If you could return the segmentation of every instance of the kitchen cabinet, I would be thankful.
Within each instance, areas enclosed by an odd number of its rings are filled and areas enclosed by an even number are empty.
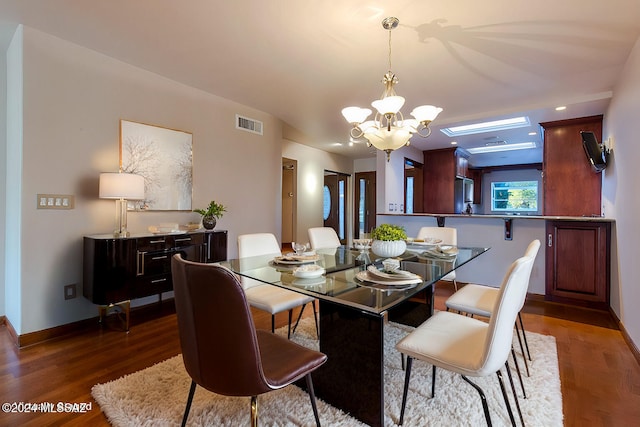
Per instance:
[[[610,245],[611,223],[602,221],[546,221],[547,244],[546,253],[546,287],[545,296],[546,300],[583,306],[591,308],[607,310],[609,306],[610,274]]]
[[[456,211],[455,198],[456,180],[468,175],[468,162],[467,157],[460,149],[452,148],[446,149],[441,149],[424,151],[423,184],[423,212],[432,213],[441,213],[445,214],[460,213],[462,211]]]
[[[540,123],[544,130],[543,196],[544,200],[544,215],[555,216],[601,216],[601,174],[593,171],[583,149],[580,131],[593,131],[600,142],[602,138],[602,115],[552,122]]]

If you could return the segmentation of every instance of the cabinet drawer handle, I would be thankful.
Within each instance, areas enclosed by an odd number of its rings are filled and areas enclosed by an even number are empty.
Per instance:
[[[151,244],[165,243],[165,240],[163,239],[159,240],[154,240],[148,242]]]
[[[151,283],[156,283],[165,282],[168,280],[165,278],[160,279],[152,280]]]
[[[548,247],[552,247],[552,234],[548,234]]]
[[[167,255],[162,255],[164,256],[158,256],[150,258],[153,260],[157,260],[166,259],[168,258]]]
[[[180,239],[176,238],[175,241],[178,242],[188,242],[192,240],[190,237],[186,237],[188,238],[178,238]]]

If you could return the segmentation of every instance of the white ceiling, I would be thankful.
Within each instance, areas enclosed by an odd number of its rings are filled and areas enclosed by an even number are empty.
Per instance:
[[[0,0],[0,47],[6,46],[12,23],[21,23],[225,98],[268,112],[309,136],[308,145],[356,158],[371,156],[372,150],[361,143],[348,147],[349,126],[339,113],[343,107],[353,105],[365,107],[382,94],[381,78],[388,68],[388,32],[381,27],[383,17],[398,16],[401,25],[392,32],[392,67],[400,81],[395,90],[406,98],[405,115],[416,105],[433,104],[445,108],[433,124],[433,134],[427,139],[414,138],[411,144],[422,150],[449,147],[452,139],[439,132],[440,127],[523,114],[528,115],[533,126],[508,133],[488,133],[457,139],[460,147],[480,146],[497,139],[511,143],[533,140],[542,143],[536,123],[604,113],[622,67],[640,34],[640,0],[540,0],[533,2],[506,0],[396,0],[392,1],[336,0],[185,0],[180,2],[173,0]],[[517,151],[518,157],[504,155],[483,159],[480,154],[470,158],[473,165],[508,164],[541,161],[541,150]],[[564,113],[553,110],[557,105],[568,105]]]

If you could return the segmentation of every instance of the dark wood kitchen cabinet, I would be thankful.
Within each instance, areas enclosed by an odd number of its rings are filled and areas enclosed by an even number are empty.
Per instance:
[[[179,252],[186,259],[199,262],[211,262],[222,261],[227,258],[227,232],[215,230],[173,234],[143,235],[126,238],[115,238],[111,235],[85,236],[83,244],[84,251],[83,272],[83,295],[96,305],[110,305],[134,299],[164,293],[172,290],[171,265],[171,257]]]
[[[607,310],[609,306],[610,274],[610,245],[611,223],[602,221],[554,221],[546,222],[547,245],[546,252],[546,288],[545,299],[552,301],[577,305],[598,309]]]
[[[544,215],[555,216],[601,216],[601,187],[602,175],[593,171],[583,149],[580,131],[593,131],[598,141],[602,140],[602,115],[581,118],[544,123],[540,123],[544,130],[544,152],[543,175]]]
[[[456,213],[455,200],[455,188],[456,180],[465,177],[469,174],[467,155],[459,149],[453,148],[441,149],[424,151],[423,184],[423,212],[450,214]]]

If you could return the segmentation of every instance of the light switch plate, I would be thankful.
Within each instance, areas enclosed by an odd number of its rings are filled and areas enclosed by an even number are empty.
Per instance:
[[[38,209],[74,209],[74,195],[52,194],[37,194],[36,204]]]

